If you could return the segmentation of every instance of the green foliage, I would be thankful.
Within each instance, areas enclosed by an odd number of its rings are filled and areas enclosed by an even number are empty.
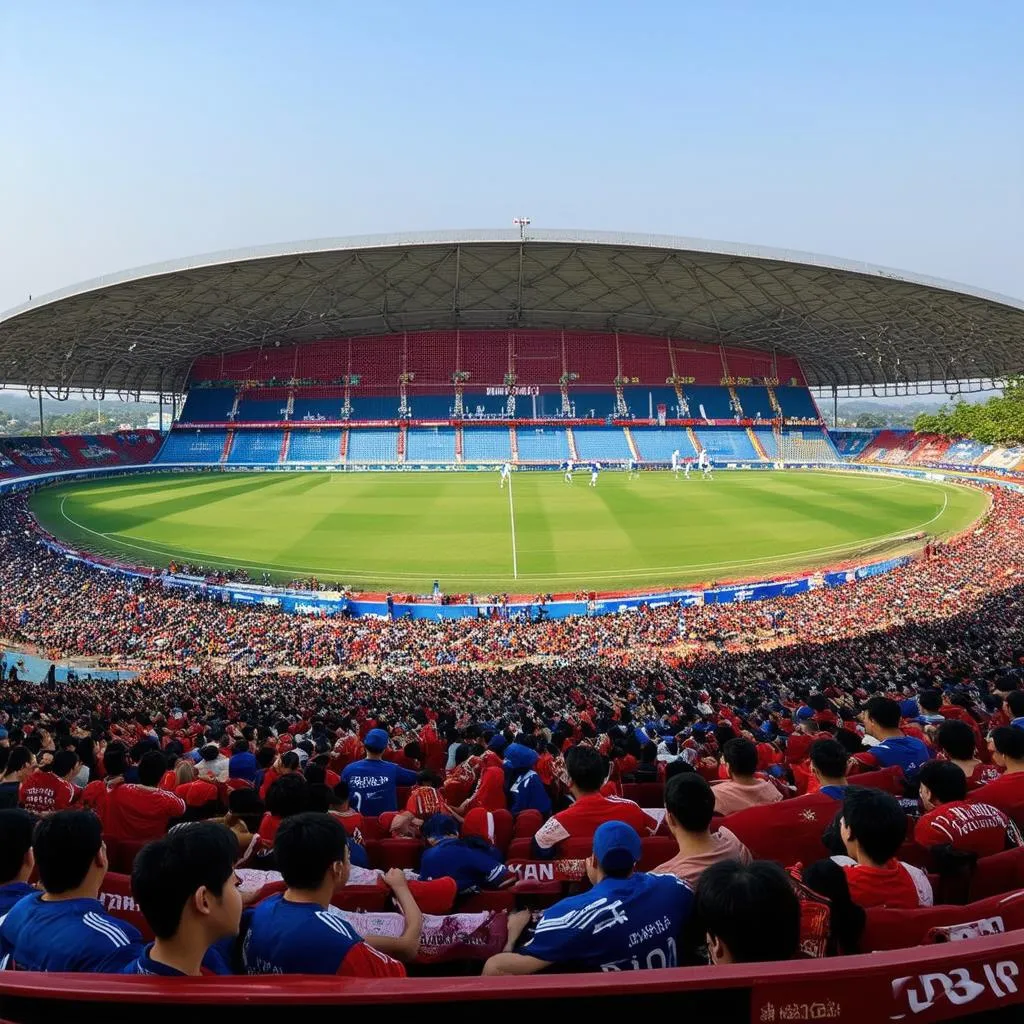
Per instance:
[[[1007,381],[1003,394],[980,404],[970,404],[962,401],[943,408],[933,414],[921,414],[914,420],[914,429],[919,432],[936,434],[947,437],[968,438],[987,444],[1009,446],[1024,443],[1024,377],[1018,376]]]

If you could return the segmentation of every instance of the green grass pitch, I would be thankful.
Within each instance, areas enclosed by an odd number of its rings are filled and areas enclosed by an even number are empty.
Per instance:
[[[604,471],[593,489],[585,472],[566,485],[560,472],[514,472],[511,493],[499,488],[498,472],[318,473],[166,473],[67,485],[37,492],[31,505],[45,528],[71,545],[142,564],[163,566],[172,560],[271,572],[275,580],[311,575],[360,587],[427,592],[436,578],[447,592],[612,590],[758,577],[870,555],[878,557],[906,547],[906,535],[919,531],[941,536],[964,528],[985,511],[983,493],[954,485],[882,476],[799,471],[718,472],[712,480],[674,478],[670,472],[644,472],[630,480],[625,472]]]

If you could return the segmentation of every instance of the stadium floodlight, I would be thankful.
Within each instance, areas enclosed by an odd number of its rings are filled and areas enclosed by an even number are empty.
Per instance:
[[[517,217],[513,219],[513,224],[520,228],[521,241],[525,241],[526,230],[527,226],[531,224],[531,219],[527,217]]]

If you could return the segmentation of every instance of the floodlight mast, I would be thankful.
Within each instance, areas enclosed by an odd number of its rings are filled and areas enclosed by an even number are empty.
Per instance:
[[[518,217],[513,219],[513,224],[520,228],[521,241],[525,241],[527,226],[531,224],[531,219],[528,217]]]

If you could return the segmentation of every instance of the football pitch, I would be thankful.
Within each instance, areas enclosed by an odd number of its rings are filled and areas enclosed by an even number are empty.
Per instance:
[[[982,492],[949,484],[882,476],[800,471],[718,472],[712,480],[675,478],[670,472],[646,471],[633,480],[621,471],[604,471],[593,489],[585,472],[568,485],[560,472],[517,472],[504,490],[496,472],[422,472],[166,473],[71,484],[39,491],[30,502],[43,527],[71,546],[138,564],[165,566],[172,561],[220,569],[246,568],[255,578],[268,571],[274,580],[314,576],[366,589],[428,592],[436,578],[445,592],[553,592],[636,589],[647,586],[756,578],[863,557],[879,558],[910,547],[909,534],[943,536],[963,529],[983,513],[987,500]]]

